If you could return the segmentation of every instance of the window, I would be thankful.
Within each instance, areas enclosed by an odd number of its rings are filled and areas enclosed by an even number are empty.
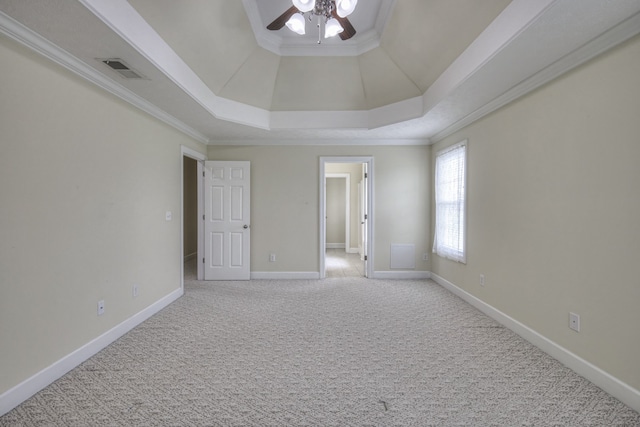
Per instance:
[[[439,255],[453,260],[465,263],[466,259],[465,237],[466,231],[465,195],[466,179],[466,154],[467,140],[438,152],[436,156],[435,173],[435,204],[436,213],[434,245],[433,251]]]

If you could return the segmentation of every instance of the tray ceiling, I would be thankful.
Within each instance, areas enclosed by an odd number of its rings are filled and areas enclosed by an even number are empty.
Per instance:
[[[318,46],[316,34],[301,37],[283,29],[272,33],[264,28],[290,5],[289,0],[183,0],[179,2],[171,0],[0,0],[0,32],[33,48],[75,72],[202,141],[213,144],[389,144],[426,143],[437,140],[618,43],[640,32],[640,3],[636,0],[539,0],[535,2],[524,0],[361,0],[350,19],[359,32],[350,40],[331,39]],[[126,80],[100,61],[105,58],[121,58],[146,78]]]

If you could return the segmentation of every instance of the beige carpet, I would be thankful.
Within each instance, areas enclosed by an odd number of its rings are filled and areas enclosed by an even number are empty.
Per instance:
[[[47,388],[0,419],[1,426],[155,426],[431,426],[640,426],[640,415],[431,281],[381,281],[354,277],[315,281],[187,282],[185,296]]]

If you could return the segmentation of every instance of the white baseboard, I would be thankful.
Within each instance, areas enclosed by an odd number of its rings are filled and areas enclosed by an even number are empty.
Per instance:
[[[311,280],[320,278],[319,272],[285,272],[280,271],[276,272],[251,272],[250,276],[251,280]]]
[[[399,270],[397,271],[374,271],[372,279],[399,279],[406,280],[427,279],[431,278],[431,272],[427,271]]]
[[[572,370],[590,381],[611,395],[635,410],[640,412],[640,391],[634,388],[589,362],[516,320],[467,292],[450,282],[434,273],[430,273],[433,280],[495,320],[559,361]]]
[[[344,249],[345,247],[345,243],[326,243],[326,249]]]
[[[346,248],[346,245],[343,243],[327,243],[326,245],[326,249],[345,249],[346,254],[347,253],[353,254],[357,254],[360,252],[358,248]]]
[[[250,280],[315,280],[320,279],[320,272],[251,272]],[[427,271],[375,271],[372,279],[429,279],[431,273]]]
[[[183,295],[183,289],[179,288],[96,338],[17,385],[0,395],[0,417],[20,404],[82,363],[150,317]]]
[[[197,252],[194,252],[184,256],[184,262],[186,262],[196,257],[197,256]]]

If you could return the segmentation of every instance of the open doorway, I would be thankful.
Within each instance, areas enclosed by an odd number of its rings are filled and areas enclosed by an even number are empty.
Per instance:
[[[197,182],[198,178],[197,169],[198,164],[196,160],[183,155],[183,246],[184,280],[197,280],[197,267],[198,217],[198,201]]]
[[[321,207],[320,218],[320,277],[371,277],[373,270],[371,252],[373,229],[367,225],[371,222],[372,201],[371,192],[373,159],[369,157],[322,157],[320,167],[320,203]]]
[[[357,246],[357,233],[351,234],[351,230],[357,227],[358,219],[357,215],[360,210],[358,198],[352,200],[351,178],[362,181],[362,163],[327,163],[325,167],[325,190],[326,212],[325,216],[326,230],[325,273],[326,277],[364,277],[364,262],[361,258]],[[358,204],[356,208],[354,201]]]
[[[182,176],[181,237],[181,285],[184,289],[184,280],[202,280],[202,264],[196,261],[201,258],[203,244],[201,215],[202,209],[202,180],[198,177],[202,176],[202,162],[206,159],[205,155],[182,145],[181,150]]]

